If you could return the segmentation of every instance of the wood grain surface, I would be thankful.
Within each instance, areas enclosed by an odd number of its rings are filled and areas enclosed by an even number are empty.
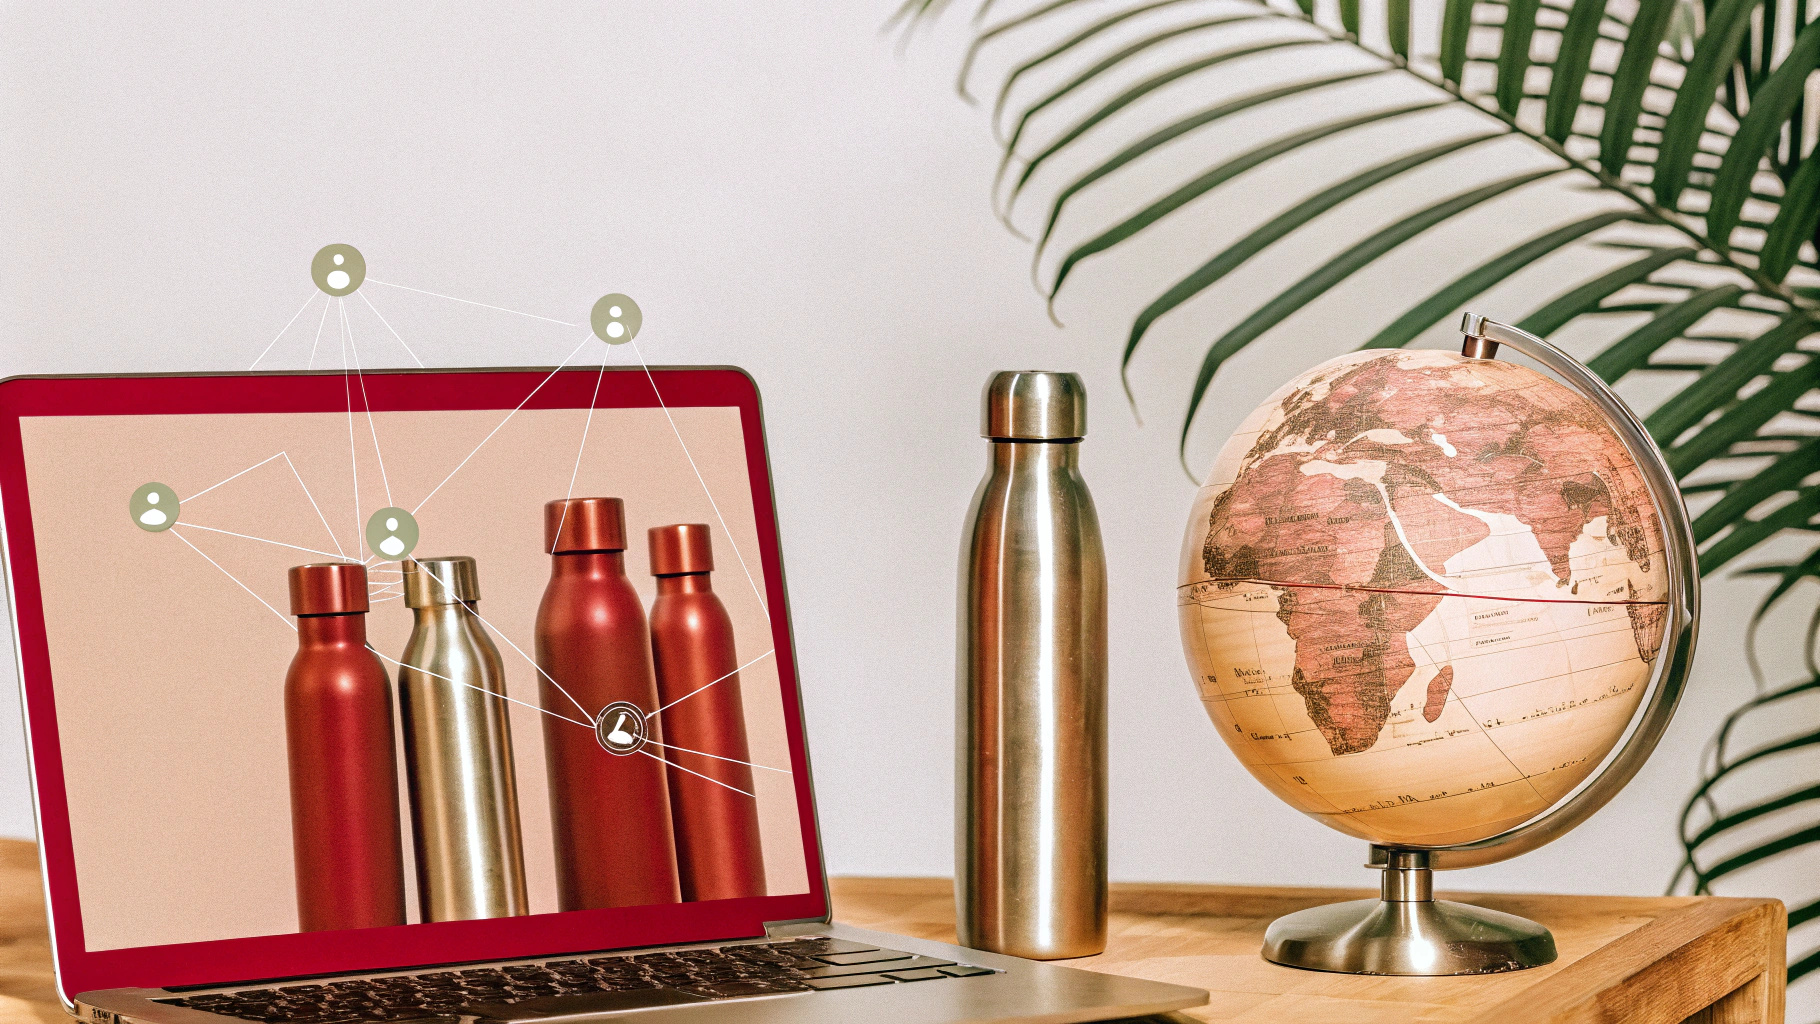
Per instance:
[[[1465,896],[1473,903],[1535,919],[1553,930],[1562,956],[1549,967],[1502,975],[1428,979],[1347,976],[1301,971],[1270,964],[1259,956],[1264,929],[1274,917],[1318,904],[1370,895],[1364,890],[1233,887],[1172,884],[1122,884],[1113,886],[1110,944],[1103,955],[1069,962],[1073,966],[1208,988],[1211,1003],[1168,1020],[1368,1024],[1417,1022],[1682,1024],[1781,1024],[1786,916],[1777,900],[1679,897],[1646,898],[1544,895]],[[67,1021],[56,999],[36,850],[32,843],[0,840],[0,1024]],[[953,942],[953,891],[947,879],[841,878],[832,881],[836,917],[852,925]]]
[[[1786,915],[1779,901],[1765,899],[1442,894],[1541,922],[1553,931],[1561,956],[1553,965],[1521,972],[1464,978],[1398,978],[1351,976],[1297,970],[1272,964],[1260,957],[1265,928],[1274,917],[1319,904],[1376,895],[1365,890],[1234,887],[1173,884],[1117,884],[1112,887],[1109,945],[1104,955],[1064,962],[1071,966],[1200,987],[1210,991],[1210,1002],[1178,1019],[1281,1024],[1452,1022],[1567,1024],[1606,1022],[1633,1024],[1782,1024]],[[838,878],[832,881],[835,917],[852,925],[954,942],[953,889],[948,879]]]

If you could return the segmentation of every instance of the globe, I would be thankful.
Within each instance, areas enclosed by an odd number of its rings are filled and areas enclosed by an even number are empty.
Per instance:
[[[1183,549],[1178,596],[1182,641],[1207,714],[1244,766],[1279,798],[1344,833],[1383,845],[1419,849],[1482,841],[1539,816],[1585,781],[1619,741],[1643,697],[1662,644],[1670,588],[1662,525],[1640,469],[1598,409],[1577,392],[1522,364],[1424,349],[1356,352],[1322,364],[1286,384],[1252,413],[1222,450],[1197,498]]]

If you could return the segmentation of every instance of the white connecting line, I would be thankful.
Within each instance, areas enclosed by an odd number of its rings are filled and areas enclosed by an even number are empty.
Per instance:
[[[355,292],[367,303],[368,307],[417,364],[418,368],[425,368],[425,364],[418,357],[414,351],[402,338],[377,309],[363,291]]]
[[[356,344],[352,336],[351,325],[345,311],[345,305],[341,305],[341,317],[347,337],[349,351],[352,355],[354,372],[359,384],[377,462],[381,473],[388,507],[394,504],[371,408],[364,382],[364,378]]]
[[[173,533],[176,537],[225,575],[237,585],[266,607],[286,625],[294,631],[298,628],[290,617],[280,612],[263,598],[182,535]]]
[[[407,665],[376,650],[369,644],[367,649],[383,660],[401,669],[406,669],[461,686],[465,686],[547,715],[593,730],[592,724],[574,719],[492,690],[436,673],[422,667]]]
[[[483,617],[470,603],[467,608],[485,626],[495,634],[529,663],[560,692],[572,702],[584,716],[592,717],[593,713],[584,706],[532,658]],[[419,570],[427,574],[441,585],[445,593],[453,597],[455,592],[452,582],[439,577],[420,561],[413,559]]]
[[[604,371],[612,355],[612,346],[608,345],[602,359],[593,394],[590,401],[581,441],[579,445],[559,522],[553,537],[560,538],[568,510],[574,494],[574,489],[588,438],[601,384],[604,379]]]
[[[775,768],[754,763],[707,753],[663,743],[647,738],[645,743],[669,750],[705,757],[758,769],[775,772],[788,775],[792,774],[789,770]]]
[[[301,315],[316,298],[318,291],[313,288],[310,295],[296,313],[258,356],[249,367],[249,372],[255,368],[297,320]]]
[[[666,710],[726,679],[730,678],[764,658],[771,656],[776,649],[772,649],[752,659],[731,671],[660,707],[645,716],[647,721],[654,718]]]
[[[360,542],[364,529],[361,512],[357,455],[354,440],[354,425],[352,405],[352,383],[347,371],[349,367],[345,315],[342,320],[341,350],[344,375],[344,391],[347,397],[348,428],[350,443],[351,474],[355,514],[355,549],[359,550]]]
[[[701,773],[684,767],[653,753],[641,745],[637,752],[654,759],[661,763],[696,776],[749,798],[756,799],[756,795]],[[647,745],[652,741],[646,740]]]
[[[653,375],[635,339],[631,343],[662,410],[672,429],[686,458],[700,485],[749,583],[762,611],[769,623],[769,608],[734,538],[680,432],[670,411],[664,402]]]
[[[579,327],[580,325],[543,316],[460,298],[413,287],[378,280],[368,276],[365,280],[372,283],[433,296],[472,305],[571,327]]]
[[[223,485],[272,461],[285,456],[285,452],[277,453],[206,488],[186,498],[180,500],[180,504],[185,504],[218,488]]]
[[[200,525],[184,521],[173,523],[172,528],[179,527],[200,530],[310,553],[332,558],[343,557],[338,554],[273,540]]]
[[[336,557],[347,558],[345,551],[339,546],[339,541],[318,504],[286,451],[281,451],[202,490],[180,501],[180,505],[185,504],[212,491],[233,480],[277,459],[283,458],[319,517],[337,549]],[[269,543],[279,544],[315,553],[327,553],[292,545],[284,545],[275,541],[265,541]],[[247,539],[260,540],[264,539],[248,537]],[[201,529],[212,529],[207,527],[194,527]],[[185,522],[180,525],[193,525]],[[224,533],[228,531],[215,530]],[[231,534],[235,536],[244,536],[237,534]]]
[[[319,320],[319,327],[305,369],[313,369],[313,365],[320,343],[322,331],[331,305],[326,302],[322,316]]]
[[[569,353],[557,367],[553,370],[510,412],[501,421],[456,467],[411,510],[413,516],[488,443],[532,397],[558,373],[563,369],[588,341],[594,339],[592,332]]]

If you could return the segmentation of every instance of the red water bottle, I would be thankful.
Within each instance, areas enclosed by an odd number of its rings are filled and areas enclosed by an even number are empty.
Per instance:
[[[285,679],[285,707],[299,931],[324,931],[405,924],[405,900],[391,687],[383,666],[366,644],[367,578],[364,566],[353,563],[319,563],[289,569],[290,609],[297,619],[299,647]]]
[[[546,504],[546,549],[552,556],[552,574],[539,607],[536,625],[536,657],[545,677],[541,681],[541,706],[563,715],[596,723],[594,729],[543,716],[560,910],[572,910],[674,903],[680,898],[663,760],[666,753],[656,720],[647,717],[659,708],[644,606],[624,571],[625,532],[623,502],[617,498],[580,498]]]
[[[671,808],[683,899],[691,901],[766,895],[766,881],[731,619],[711,587],[712,549],[707,525],[681,524],[653,528],[648,532],[651,572],[657,579],[658,593],[651,612],[651,634],[666,747]]]

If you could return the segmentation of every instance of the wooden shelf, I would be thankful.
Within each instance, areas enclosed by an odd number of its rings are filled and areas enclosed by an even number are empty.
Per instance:
[[[1622,1021],[1626,1024],[1781,1024],[1787,915],[1775,900],[1678,897],[1642,898],[1583,896],[1453,896],[1539,921],[1553,930],[1562,956],[1554,965],[1529,971],[1473,978],[1413,979],[1330,975],[1278,967],[1259,957],[1263,931],[1273,917],[1326,902],[1370,895],[1357,890],[1123,884],[1112,887],[1112,936],[1108,952],[1072,965],[1206,988],[1212,993],[1210,1005],[1165,1019],[1337,1024],[1482,1022],[1486,1024],[1587,1024]],[[55,994],[36,848],[29,842],[0,840],[0,1024],[66,1024]],[[947,941],[954,939],[951,885],[947,879],[844,879],[832,882],[837,918],[853,925]]]
[[[1324,903],[1376,895],[1365,890],[1120,883],[1112,887],[1109,945],[1101,956],[1063,962],[1071,966],[1200,987],[1210,991],[1210,1004],[1163,1020],[1229,1021],[1244,1024],[1344,1024],[1477,1022],[1484,1024],[1782,1024],[1787,916],[1780,902],[1768,899],[1443,894],[1541,922],[1553,931],[1561,957],[1552,965],[1520,972],[1464,978],[1401,978],[1334,975],[1277,966],[1259,956],[1266,926],[1277,916]],[[839,878],[832,881],[835,917],[851,925],[951,942],[955,940],[952,888],[948,879]]]

